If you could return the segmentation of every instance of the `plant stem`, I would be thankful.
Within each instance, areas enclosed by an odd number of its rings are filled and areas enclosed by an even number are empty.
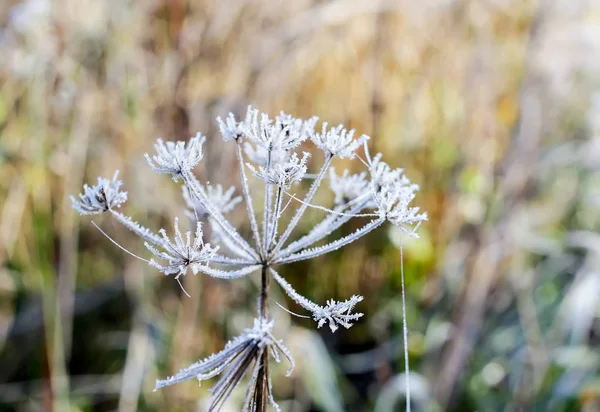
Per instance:
[[[259,373],[257,385],[257,390],[255,394],[256,403],[255,401],[256,410],[262,412],[267,412],[269,387],[268,386],[268,350],[264,350],[264,354],[256,361],[260,362]],[[259,304],[259,319],[266,321],[268,314],[268,305],[269,285],[270,277],[268,273],[268,265],[264,263],[261,273],[261,288]]]
[[[258,307],[259,314],[259,318],[262,320],[267,318],[268,314],[268,304],[269,288],[269,284],[270,278],[267,272],[268,268],[266,264],[262,266],[261,277],[261,288],[259,302],[259,309]]]

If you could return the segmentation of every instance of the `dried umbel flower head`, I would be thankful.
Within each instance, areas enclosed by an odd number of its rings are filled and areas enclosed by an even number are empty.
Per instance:
[[[349,328],[364,315],[353,310],[364,298],[356,294],[343,301],[330,300],[321,305],[300,294],[274,267],[317,257],[334,251],[351,243],[389,221],[411,236],[416,236],[415,229],[428,217],[411,204],[419,188],[406,177],[402,169],[393,169],[383,161],[381,154],[371,157],[367,146],[368,136],[354,137],[354,132],[339,126],[329,129],[325,123],[320,134],[315,132],[316,118],[302,120],[283,113],[274,118],[249,107],[245,119],[238,121],[231,113],[225,120],[217,119],[224,143],[235,145],[240,175],[241,196],[234,196],[235,189],[201,183],[192,171],[202,158],[202,147],[206,140],[200,133],[186,142],[157,142],[155,156],[146,155],[150,167],[156,172],[168,174],[176,181],[182,180],[184,198],[196,228],[195,235],[189,230],[183,237],[176,218],[174,226],[174,237],[170,238],[162,228],[158,234],[116,210],[127,198],[126,193],[120,191],[121,181],[100,179],[98,185],[85,188],[79,200],[73,198],[73,207],[82,214],[108,213],[140,237],[155,258],[145,261],[163,273],[177,279],[189,271],[223,279],[241,278],[260,271],[261,285],[256,321],[253,326],[228,343],[222,351],[176,373],[173,377],[157,381],[156,389],[193,378],[204,380],[221,375],[213,389],[210,410],[218,409],[247,372],[251,370],[243,411],[265,411],[269,404],[279,410],[272,396],[269,363],[272,356],[277,362],[281,353],[292,362],[291,354],[283,344],[272,335],[273,320],[269,314],[269,285],[272,278],[294,302],[307,312],[319,328],[327,325],[333,333],[340,327]],[[333,171],[333,162],[338,158],[355,158],[363,145],[367,171],[352,175],[346,170],[340,177]],[[245,239],[226,216],[243,199],[252,239]],[[312,229],[290,241],[298,224],[309,207],[324,212],[324,217]],[[314,203],[315,195],[327,176],[335,199],[333,210]],[[318,245],[351,219],[367,220],[352,233]],[[309,152],[298,152],[301,145],[303,149],[311,144],[323,154],[311,158],[323,159],[320,169],[308,177]],[[253,197],[257,190],[262,192],[261,225]],[[294,184],[294,191],[306,180],[310,186],[303,197],[289,191]],[[203,222],[211,226],[211,244],[204,241]],[[254,177],[250,183],[247,168]],[[286,210],[292,212],[284,218]]]
[[[73,204],[73,208],[83,215],[99,214],[120,207],[127,199],[127,192],[120,191],[123,181],[117,180],[119,171],[115,171],[112,181],[105,178],[98,177],[98,184],[93,186],[84,185],[84,192],[79,195],[79,200],[73,196],[70,197]]]

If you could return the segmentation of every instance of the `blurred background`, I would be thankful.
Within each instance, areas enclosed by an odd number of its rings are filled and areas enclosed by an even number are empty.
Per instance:
[[[67,196],[119,168],[130,198],[124,211],[155,231],[184,213],[181,191],[169,178],[151,173],[143,157],[158,137],[184,140],[201,130],[208,138],[199,175],[213,183],[238,184],[233,150],[216,134],[214,118],[230,111],[242,115],[249,103],[275,116],[281,110],[299,117],[316,116],[372,136],[371,151],[382,151],[390,165],[403,168],[422,189],[414,203],[430,213],[417,241],[404,239],[413,408],[425,411],[600,411],[600,0],[423,0],[419,1],[297,0],[292,2],[257,0],[24,0],[2,0],[0,8],[0,411],[104,411],[205,410],[211,384],[185,383],[153,393],[154,381],[221,348],[225,341],[250,324],[255,305],[257,279],[226,282],[202,276],[184,278],[191,299],[182,294],[176,282],[119,250],[72,210]],[[285,341],[295,355],[297,367],[290,378],[275,378],[274,391],[284,411],[404,411],[404,378],[398,232],[387,227],[325,258],[287,266],[282,273],[304,294],[317,302],[359,293],[366,297],[358,309],[366,314],[353,329],[335,333],[274,308]],[[140,241],[107,217],[92,219],[132,252],[148,255]],[[240,207],[232,218],[247,232],[248,224]],[[308,231],[319,215],[310,213],[299,230]],[[274,287],[275,300],[286,304],[286,298]],[[237,394],[227,408],[237,411]]]

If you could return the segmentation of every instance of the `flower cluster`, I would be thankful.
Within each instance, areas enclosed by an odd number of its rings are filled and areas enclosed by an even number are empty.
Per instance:
[[[205,245],[203,240],[202,223],[198,222],[193,243],[191,241],[191,231],[186,232],[185,242],[179,229],[178,219],[175,218],[174,228],[175,234],[173,241],[169,238],[164,229],[159,231],[163,238],[161,246],[165,251],[161,251],[151,244],[146,241],[145,245],[155,257],[167,261],[168,264],[162,265],[151,259],[150,264],[166,275],[176,275],[176,279],[187,273],[188,268],[192,270],[193,274],[197,274],[216,254],[218,247],[213,247],[209,244]]]
[[[158,154],[151,158],[148,154],[145,154],[147,160],[153,171],[160,173],[171,174],[174,181],[178,180],[184,172],[191,171],[201,160],[203,156],[202,147],[205,139],[199,132],[195,137],[191,138],[187,145],[183,141],[175,142],[164,142],[160,138],[154,146]]]
[[[299,183],[303,178],[307,170],[307,161],[311,154],[304,152],[302,158],[299,158],[297,154],[293,153],[286,161],[276,162],[269,166],[259,166],[258,170],[251,164],[246,165],[252,170],[254,175],[269,184],[288,189],[295,183]]]
[[[73,196],[70,196],[74,209],[78,211],[81,215],[88,215],[99,214],[120,207],[127,199],[127,192],[120,191],[123,181],[117,180],[119,171],[115,171],[112,181],[105,178],[98,177],[98,184],[93,186],[84,185],[84,192],[79,195],[79,200]]]
[[[146,157],[152,170],[169,175],[176,181],[183,181],[183,196],[188,207],[187,214],[195,224],[195,235],[190,230],[183,236],[176,218],[173,239],[162,228],[157,234],[116,210],[127,200],[127,194],[119,190],[122,184],[115,175],[112,180],[98,178],[98,186],[86,187],[78,199],[72,198],[74,208],[82,214],[108,213],[141,238],[153,257],[146,261],[161,272],[177,279],[189,271],[223,279],[241,278],[261,271],[261,288],[255,325],[227,344],[222,351],[176,373],[173,377],[157,381],[156,389],[192,378],[203,380],[222,375],[213,389],[210,410],[217,410],[248,370],[252,369],[243,410],[264,411],[269,403],[278,409],[272,397],[268,364],[272,355],[278,362],[281,353],[291,361],[289,350],[272,335],[273,321],[269,314],[269,279],[274,279],[291,300],[308,312],[319,328],[326,325],[334,332],[340,327],[349,328],[364,315],[352,310],[364,299],[357,294],[343,301],[329,300],[323,306],[299,294],[290,283],[276,271],[274,267],[324,255],[343,247],[389,222],[414,237],[417,226],[428,217],[411,204],[419,188],[408,179],[402,169],[394,169],[384,162],[380,154],[371,157],[367,148],[368,136],[354,137],[354,131],[340,126],[329,128],[324,123],[320,133],[314,132],[318,118],[302,120],[281,112],[275,119],[250,107],[243,120],[236,120],[233,114],[217,119],[220,132],[226,143],[235,145],[240,175],[241,195],[235,197],[235,189],[200,182],[192,170],[201,161],[204,138],[200,133],[186,142],[156,142],[156,155]],[[351,174],[347,169],[341,176],[335,173],[333,163],[338,158],[355,158],[363,146],[367,171]],[[252,238],[246,240],[226,216],[243,200]],[[291,240],[297,226],[309,207],[324,212],[323,219],[309,231]],[[333,209],[314,203],[315,194],[327,178],[335,199]],[[364,220],[353,233],[332,240],[328,238],[351,219]],[[288,192],[292,186],[302,187],[305,182],[309,188],[302,197]],[[303,150],[310,145],[323,152],[308,162],[310,154]],[[203,222],[211,227],[211,243],[204,243]],[[261,214],[252,197],[258,189],[262,192]],[[309,176],[307,170],[321,159],[321,166]]]

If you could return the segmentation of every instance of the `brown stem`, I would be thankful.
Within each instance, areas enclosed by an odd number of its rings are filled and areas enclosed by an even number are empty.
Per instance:
[[[267,266],[266,264],[262,266],[261,277],[261,290],[260,294],[259,307],[258,309],[259,313],[259,317],[261,320],[265,319],[268,315],[268,305],[269,287],[269,283],[270,279],[267,272]]]
[[[263,412],[267,412],[268,408],[269,400],[269,394],[268,355],[268,351],[264,349],[262,356],[257,361],[261,363],[257,384],[257,390],[255,396],[255,400],[256,411]]]

